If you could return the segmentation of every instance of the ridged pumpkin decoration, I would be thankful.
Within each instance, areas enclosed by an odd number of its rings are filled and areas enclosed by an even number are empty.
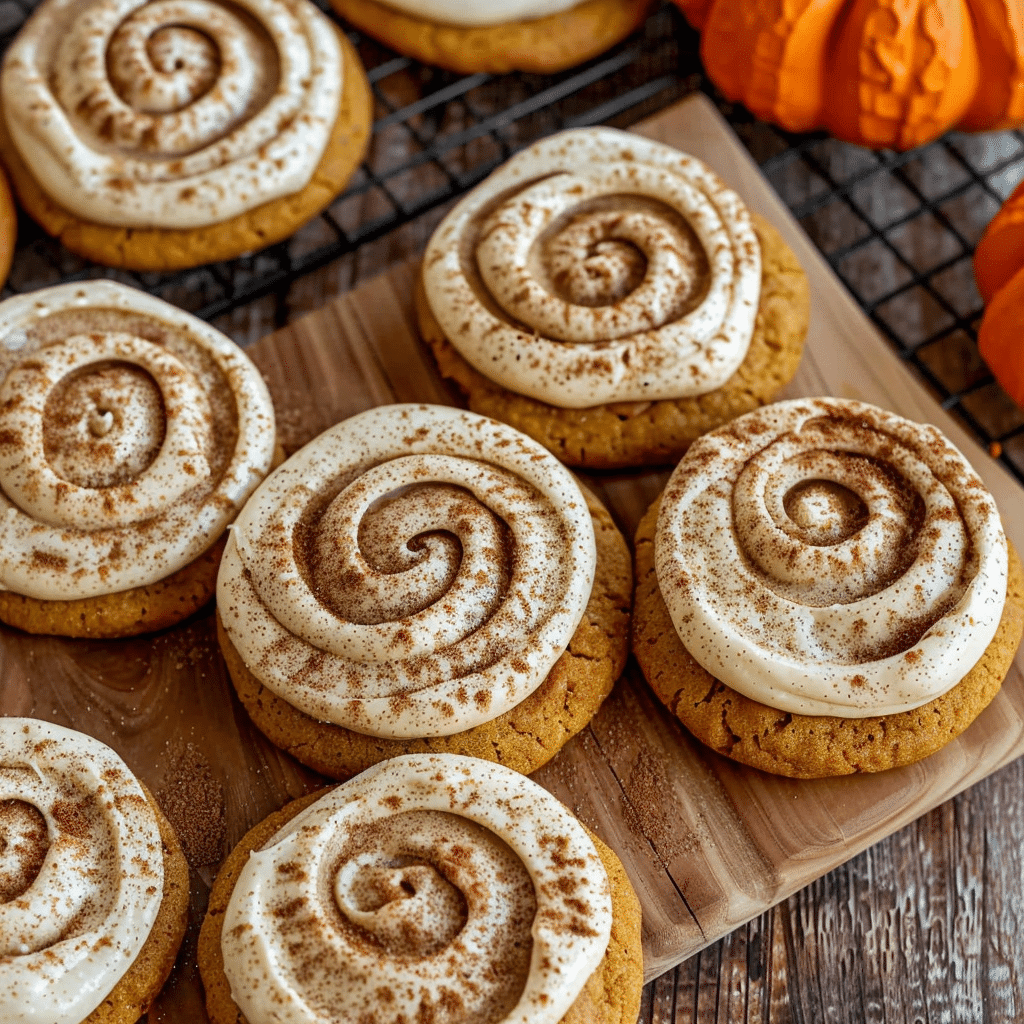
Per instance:
[[[978,336],[979,351],[1000,384],[1018,405],[1024,408],[1024,182],[1010,196],[988,226],[975,251],[975,278],[986,307]]]
[[[708,75],[729,99],[742,101],[755,115],[794,132],[826,127],[837,138],[874,148],[909,149],[929,141],[955,126],[971,131],[1015,127],[1024,123],[1024,2],[1020,0],[673,0],[702,35],[701,54]]]

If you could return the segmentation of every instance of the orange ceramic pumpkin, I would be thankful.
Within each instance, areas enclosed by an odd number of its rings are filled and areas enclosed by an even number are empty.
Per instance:
[[[993,219],[977,247],[975,254],[975,277],[986,307],[978,336],[979,351],[1003,388],[1018,405],[1024,408],[1024,182],[1014,192]]]
[[[825,127],[836,137],[874,148],[908,149],[934,139],[955,125],[970,131],[1014,127],[1024,124],[1024,2],[1020,0],[674,0],[692,24],[702,32],[701,55],[710,78],[730,100],[741,100],[755,115],[795,132]]]

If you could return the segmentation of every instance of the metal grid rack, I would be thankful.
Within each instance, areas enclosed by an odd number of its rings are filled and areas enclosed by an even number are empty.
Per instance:
[[[984,308],[973,278],[973,249],[995,212],[1024,176],[1024,133],[1016,131],[970,135],[955,133],[910,153],[876,153],[822,136],[792,136],[750,118],[739,124],[733,111],[733,123],[767,177],[867,314],[904,360],[911,364],[936,394],[943,407],[958,416],[984,445],[1024,483],[1024,416],[994,380],[977,352],[976,332]]]
[[[257,254],[172,275],[136,274],[108,270],[76,258],[23,217],[14,268],[3,295],[64,281],[109,276],[158,295],[206,319],[218,318],[263,296],[281,296],[303,275],[407,225],[435,222],[442,210],[521,147],[559,129],[601,123],[626,126],[698,88],[709,92],[808,233],[884,335],[984,445],[1024,483],[1024,414],[1002,393],[978,356],[974,340],[982,305],[974,284],[970,255],[987,222],[1024,174],[1024,134],[1017,132],[951,136],[908,154],[875,153],[819,135],[794,136],[753,119],[749,113],[717,96],[703,74],[698,57],[699,40],[675,8],[667,4],[656,11],[639,33],[603,56],[560,75],[459,76],[422,65],[353,34],[372,86],[376,105],[371,151],[342,197],[290,239]],[[33,0],[0,0],[0,49],[5,47],[35,5]],[[278,303],[278,319],[286,319],[286,303]]]

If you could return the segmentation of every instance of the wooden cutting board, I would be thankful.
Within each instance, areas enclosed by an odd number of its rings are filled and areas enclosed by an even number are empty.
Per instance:
[[[729,762],[701,748],[661,709],[633,663],[589,728],[535,776],[611,845],[623,860],[643,903],[646,976],[652,978],[1024,752],[1024,656],[1019,654],[999,696],[961,738],[920,764],[878,775],[808,782],[777,778]],[[208,613],[157,637],[111,643],[40,639],[0,629],[0,712],[45,718],[74,726],[114,746],[153,790],[183,837],[193,870],[192,924],[175,972],[151,1015],[157,1020],[205,1020],[194,958],[195,936],[216,866],[246,829],[282,803],[320,784],[319,778],[270,746],[249,722],[228,684]],[[809,273],[813,312],[806,356],[788,395],[832,394],[869,401],[944,429],[967,454],[995,494],[1017,549],[1024,550],[1024,489],[963,433],[893,355],[763,179],[757,167],[709,102],[697,95],[637,126],[635,130],[700,156],[778,227]],[[417,338],[410,309],[414,268],[404,264],[257,343],[250,351],[268,381],[278,409],[282,440],[291,451],[336,421],[367,408],[394,401],[455,402]],[[664,471],[589,477],[628,537],[668,475]]]

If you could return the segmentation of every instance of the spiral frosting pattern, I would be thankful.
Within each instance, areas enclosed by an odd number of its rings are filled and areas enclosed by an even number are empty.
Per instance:
[[[656,561],[659,586],[682,642],[703,668],[738,691],[784,712],[857,718],[911,710],[948,691],[973,667],[996,633],[1006,595],[1008,548],[994,500],[964,458],[936,428],[911,422],[872,406],[833,398],[781,402],[741,418],[695,442],[667,484],[657,524]]]
[[[217,538],[269,467],[275,441],[273,408],[261,376],[236,345],[203,322],[145,294],[113,283],[99,281],[53,288],[6,301],[0,311],[0,586],[42,600],[76,599],[118,592],[161,580],[202,554]]]
[[[372,1020],[377,1024],[429,1019],[437,1024],[554,1024],[563,1016],[603,957],[612,928],[609,882],[593,843],[573,816],[545,790],[508,768],[457,755],[408,755],[384,762],[332,791],[295,817],[260,850],[254,851],[237,881],[223,920],[221,942],[232,997],[250,1024],[316,1024],[336,1020]]]
[[[229,219],[277,197],[297,192],[311,180],[338,114],[343,76],[342,55],[331,24],[311,3],[280,0],[48,0],[38,8],[7,53],[2,80],[3,108],[10,134],[23,160],[49,195],[86,221],[122,227],[199,228]]]
[[[472,366],[509,390],[564,408],[582,408],[609,402],[680,398],[710,392],[724,383],[742,362],[751,341],[760,293],[761,265],[759,245],[746,207],[704,164],[671,148],[611,129],[597,128],[564,132],[529,147],[502,166],[451,211],[431,238],[423,263],[423,280],[429,306],[447,338]]]
[[[22,718],[0,718],[0,1018],[9,1024],[79,1024],[99,1005],[129,968],[149,935],[162,900],[163,878],[162,844],[156,817],[139,783],[114,751],[88,736],[47,723]]]
[[[596,554],[592,521],[577,483],[555,458],[520,432],[484,417],[446,407],[401,405],[374,409],[332,427],[277,469],[257,491],[233,527],[218,579],[218,608],[224,628],[247,666],[268,688],[308,715],[366,734],[396,738],[451,735],[498,716],[537,688],[565,649],[583,615],[594,579]]]

